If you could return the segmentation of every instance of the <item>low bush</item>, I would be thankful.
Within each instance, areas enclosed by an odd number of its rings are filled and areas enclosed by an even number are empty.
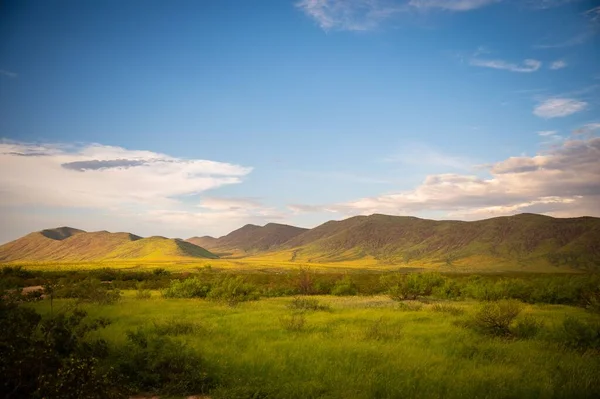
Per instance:
[[[331,295],[342,296],[347,296],[356,295],[358,292],[356,284],[352,280],[349,276],[345,276],[343,279],[336,281],[331,291]]]
[[[292,301],[287,304],[288,309],[304,311],[303,310],[313,311],[324,310],[326,311],[331,309],[329,305],[320,303],[317,299],[309,298],[295,297]]]
[[[211,289],[211,285],[207,282],[197,277],[180,280],[172,280],[168,288],[161,291],[162,296],[166,298],[206,298]]]
[[[89,278],[76,282],[64,281],[55,288],[53,296],[57,298],[72,298],[76,299],[80,302],[86,302],[107,305],[113,304],[121,299],[121,292],[117,289],[113,289],[110,283],[105,283],[93,278]]]
[[[439,273],[417,273],[407,274],[396,273],[388,275],[381,276],[381,284],[385,286],[390,297],[391,298],[398,301],[405,300],[414,300],[421,296],[428,296],[432,294],[435,288],[444,284],[444,279]]]
[[[571,316],[565,318],[561,326],[558,331],[556,338],[563,345],[569,348],[581,351],[593,350],[596,351],[600,350],[600,322],[597,321],[593,322],[587,322]]]
[[[472,320],[473,325],[479,330],[487,334],[498,336],[507,336],[511,335],[510,326],[522,310],[522,305],[519,301],[513,300],[502,300],[495,302],[487,302],[483,304],[475,314]]]
[[[305,315],[301,312],[295,312],[288,315],[282,316],[280,319],[280,323],[283,328],[288,331],[295,332],[302,331],[305,327],[306,323],[306,319]]]
[[[234,306],[241,302],[255,300],[259,299],[260,295],[257,289],[253,284],[247,283],[244,280],[241,276],[234,277],[230,276],[226,276],[215,282],[207,297],[210,300],[224,302],[231,306]]]
[[[106,319],[89,319],[84,311],[76,309],[68,313],[61,313],[45,319],[31,309],[12,302],[7,302],[3,297],[0,301],[0,360],[0,375],[2,376],[0,386],[0,397],[65,399],[122,397],[122,391],[114,381],[109,369],[101,367],[100,362],[108,356],[108,347],[106,341],[89,338],[89,333],[97,329],[105,327],[108,323]]]
[[[511,334],[517,338],[524,339],[529,339],[535,337],[540,332],[543,327],[543,323],[537,320],[530,315],[527,315],[519,319],[518,319],[514,325],[510,327]]]
[[[138,330],[134,332],[128,331],[127,336],[128,343],[119,351],[119,355],[115,361],[114,369],[130,392],[136,392],[159,393],[169,395],[185,395],[205,393],[211,388],[212,382],[205,370],[203,362],[199,355],[191,348],[179,341],[170,338],[164,335],[154,335],[144,330]]]

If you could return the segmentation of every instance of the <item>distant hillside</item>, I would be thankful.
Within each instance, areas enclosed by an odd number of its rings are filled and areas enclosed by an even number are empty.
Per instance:
[[[428,220],[412,217],[377,215],[359,216],[340,221],[331,221],[300,234],[283,245],[281,250],[288,250],[296,261],[323,262],[348,261],[369,257],[386,264],[417,264],[424,261],[449,268],[464,266],[482,268],[492,265],[513,269],[521,267],[564,267],[591,270],[600,270],[600,219],[589,217],[562,219],[539,215],[529,214],[495,218],[473,222]]]
[[[214,248],[218,239],[214,237],[208,236],[204,236],[202,237],[192,237],[186,240],[184,240],[188,242],[201,247],[209,249]]]
[[[273,223],[269,223],[262,227],[250,224],[246,225],[241,228],[234,231],[225,236],[216,239],[212,237],[196,237],[186,240],[192,243],[203,243],[208,248],[217,252],[230,251],[240,251],[246,253],[253,253],[266,251],[277,248],[302,233],[309,231],[307,229],[286,225]]]
[[[29,234],[19,239],[0,246],[0,261],[4,262],[15,261],[94,261],[122,259],[151,260],[194,258],[216,258],[217,256],[203,248],[181,240],[175,240],[162,237],[154,237],[144,238],[128,233],[110,233],[106,231],[94,232],[89,232],[66,227],[46,230]]]

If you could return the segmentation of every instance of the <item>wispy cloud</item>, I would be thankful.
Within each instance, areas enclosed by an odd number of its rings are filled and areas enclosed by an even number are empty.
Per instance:
[[[577,129],[573,130],[573,134],[576,135],[587,135],[595,133],[596,131],[600,131],[600,123],[596,122],[597,123],[589,123]]]
[[[410,165],[417,165],[449,168],[467,170],[473,165],[473,161],[464,157],[444,153],[423,144],[407,144],[399,151],[394,154],[383,159],[384,162],[393,163],[398,163]]]
[[[560,216],[600,215],[600,168],[598,168],[598,155],[600,151],[600,138],[592,138],[585,140],[569,140],[559,143],[558,147],[532,157],[512,157],[489,166],[490,178],[480,178],[476,176],[459,174],[442,174],[428,176],[422,184],[411,190],[390,194],[363,198],[353,201],[322,206],[310,205],[306,206],[294,205],[296,212],[335,212],[346,215],[381,213],[394,214],[413,214],[421,212],[436,211],[444,212],[449,216],[459,215],[465,218],[477,218],[525,212],[545,213]]]
[[[454,11],[467,11],[476,9],[484,7],[492,4],[501,2],[503,0],[412,0],[408,3],[412,6],[418,8],[435,8]]]
[[[513,72],[526,73],[534,72],[540,69],[542,62],[534,59],[527,59],[523,61],[522,65],[512,63],[501,60],[489,60],[476,58],[470,59],[470,65],[474,66],[491,68],[495,69],[506,70]]]
[[[18,75],[17,73],[6,70],[0,69],[0,75],[3,76],[13,79],[18,77]]]
[[[544,137],[557,135],[557,131],[541,131],[537,132],[538,135]]]
[[[563,60],[559,60],[552,62],[549,69],[556,70],[562,69],[567,67],[567,63]]]
[[[394,1],[374,0],[302,0],[296,3],[296,7],[300,9],[307,15],[316,21],[323,30],[339,30],[362,31],[376,28],[378,25],[392,16],[406,9],[405,5]]]
[[[550,98],[539,103],[534,109],[533,113],[537,116],[544,118],[548,118],[565,117],[584,110],[588,107],[588,102],[578,100],[571,98]]]
[[[590,38],[597,34],[600,30],[600,6],[588,10],[582,13],[582,21],[581,26],[583,28],[581,32],[569,38],[561,40],[558,40],[552,43],[547,43],[536,45],[533,48],[544,49],[552,49],[569,47],[583,44]],[[544,3],[558,3],[558,1],[549,2]],[[570,2],[571,1],[565,0],[562,3]]]
[[[400,14],[413,10],[443,10],[459,12],[472,10],[503,1],[501,0],[372,0],[300,0],[294,5],[308,16],[316,21],[321,28],[327,31],[334,30],[362,31],[375,29],[384,22]]]

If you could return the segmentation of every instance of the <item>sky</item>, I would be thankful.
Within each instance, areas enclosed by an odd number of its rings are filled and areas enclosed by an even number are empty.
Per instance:
[[[559,217],[600,216],[600,2],[581,0],[214,0],[199,1],[111,0],[100,1],[58,0],[2,1],[0,7],[0,244],[33,231],[66,225],[91,231],[104,230],[184,238],[205,235],[221,236],[245,224],[282,223],[310,227],[355,215],[379,213],[438,219],[474,220],[530,212]]]

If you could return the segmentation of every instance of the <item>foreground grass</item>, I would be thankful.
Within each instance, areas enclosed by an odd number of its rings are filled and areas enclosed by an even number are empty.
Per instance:
[[[184,328],[178,337],[200,352],[220,386],[211,395],[215,398],[521,398],[571,398],[600,397],[600,357],[563,349],[550,338],[567,315],[583,318],[595,317],[578,308],[553,305],[530,305],[524,312],[545,323],[540,336],[530,340],[509,340],[481,335],[462,325],[478,304],[471,302],[452,303],[453,307],[465,311],[446,312],[434,311],[433,305],[410,303],[402,305],[383,297],[315,297],[330,309],[303,313],[304,325],[292,329],[285,321],[293,312],[287,307],[292,298],[275,298],[246,303],[233,308],[201,300],[163,299],[155,292],[150,300],[136,300],[132,292],[128,292],[120,303],[106,306],[90,305],[84,306],[90,315],[109,317],[113,324],[96,333],[116,344],[124,344],[126,331],[159,326],[190,325],[195,328]],[[34,305],[43,312],[49,311],[48,301]],[[54,302],[54,309],[67,305],[66,299]]]

